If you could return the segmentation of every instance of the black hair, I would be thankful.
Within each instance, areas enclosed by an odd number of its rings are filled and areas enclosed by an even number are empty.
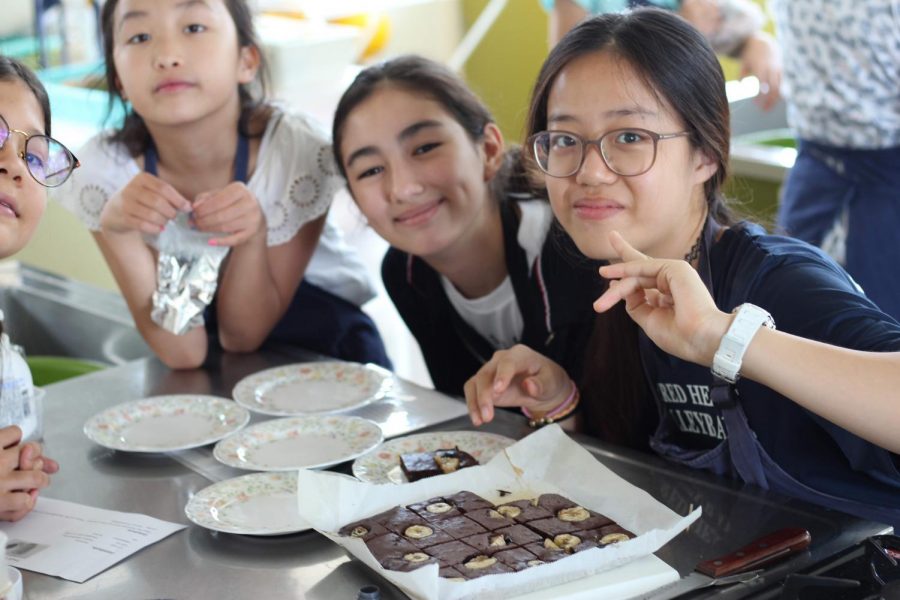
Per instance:
[[[543,65],[534,88],[527,121],[528,136],[546,130],[549,94],[559,74],[577,58],[606,51],[626,63],[659,99],[669,105],[683,122],[693,148],[715,161],[718,169],[704,184],[704,194],[710,217],[723,225],[733,225],[734,219],[721,190],[728,168],[730,131],[729,111],[721,65],[705,38],[683,19],[667,11],[655,9],[640,9],[628,13],[603,15],[584,21],[568,33],[553,49]],[[583,423],[587,432],[613,442],[634,446],[646,446],[647,424],[653,419],[650,396],[640,359],[637,328],[620,303],[612,311],[596,316],[580,385],[583,391]]]
[[[20,81],[26,85],[34,95],[43,113],[44,121],[44,135],[51,136],[51,111],[49,97],[47,91],[34,72],[18,60],[6,56],[0,55],[0,81]]]
[[[380,88],[387,86],[392,86],[428,97],[442,106],[466,132],[473,142],[478,142],[483,138],[485,126],[495,121],[489,110],[458,76],[442,65],[426,58],[411,55],[396,58],[367,68],[358,75],[342,96],[337,106],[333,122],[333,151],[339,171],[346,178],[342,155],[344,125],[351,112]],[[522,194],[531,195],[535,192],[524,173],[519,148],[515,147],[506,151],[503,165],[491,182],[493,197],[501,201],[509,194]]]
[[[255,82],[239,85],[240,116],[238,126],[241,133],[248,137],[260,137],[265,129],[253,130],[251,125],[256,117],[269,114],[270,107],[265,101],[268,84],[268,67],[255,30],[251,11],[245,0],[223,0],[236,28],[239,48],[254,47],[260,50],[260,64]],[[126,108],[126,115],[122,126],[110,137],[111,141],[123,144],[134,157],[143,154],[152,142],[149,132],[141,116],[134,112],[119,92],[119,80],[114,61],[114,19],[119,0],[106,0],[101,11],[101,30],[102,34],[106,85],[109,92],[108,116],[112,115],[117,99]]]

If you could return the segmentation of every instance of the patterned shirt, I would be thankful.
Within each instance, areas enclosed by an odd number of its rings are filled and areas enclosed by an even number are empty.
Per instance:
[[[778,39],[782,49],[784,68],[784,94],[788,102],[788,122],[800,138],[834,146],[855,149],[876,149],[900,146],[900,0],[770,0],[769,4],[776,22]]]

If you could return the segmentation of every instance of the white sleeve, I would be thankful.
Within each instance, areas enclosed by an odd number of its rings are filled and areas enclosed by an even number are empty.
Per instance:
[[[267,244],[273,246],[288,242],[304,224],[326,213],[335,194],[345,184],[335,165],[328,135],[310,119],[298,114],[276,111],[262,141],[255,171],[248,186],[257,198],[267,221]]]
[[[78,217],[81,222],[91,231],[100,231],[100,214],[105,204],[112,195],[124,187],[139,171],[138,166],[122,146],[108,142],[107,133],[101,133],[92,138],[76,152],[81,166],[74,170],[69,180],[62,186],[50,190],[50,197]]]

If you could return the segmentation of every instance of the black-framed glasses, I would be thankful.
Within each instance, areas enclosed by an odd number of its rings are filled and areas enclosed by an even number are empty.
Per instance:
[[[540,169],[545,173],[553,177],[564,178],[576,174],[583,164],[589,146],[595,145],[608,168],[615,173],[622,176],[636,176],[647,172],[655,162],[658,141],[690,135],[688,131],[663,134],[639,128],[622,128],[606,132],[599,139],[589,140],[571,132],[559,130],[544,131],[533,135],[528,139],[529,146]]]
[[[31,135],[23,131],[10,128],[4,117],[0,114],[0,151],[4,148],[11,135],[15,133],[24,137],[24,144],[18,155],[25,163],[28,171],[34,180],[46,187],[56,187],[63,184],[80,164],[76,157],[63,144],[48,136],[41,134]]]

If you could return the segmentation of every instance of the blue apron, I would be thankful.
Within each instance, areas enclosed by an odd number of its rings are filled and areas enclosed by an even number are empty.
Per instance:
[[[797,159],[783,187],[778,218],[779,226],[788,234],[820,247],[838,220],[845,220],[846,230],[845,258],[840,262],[862,288],[867,296],[885,313],[900,321],[900,148],[877,150],[849,150],[799,139]]]
[[[727,437],[712,448],[687,449],[672,440],[680,431],[672,416],[656,389],[652,389],[660,414],[659,426],[650,440],[650,446],[654,451],[670,460],[695,469],[707,470],[719,476],[735,479],[792,497],[873,520],[890,524],[900,524],[900,510],[874,506],[820,492],[802,483],[786,472],[771,458],[759,442],[743,410],[737,388],[715,377],[710,392],[711,403],[719,411]],[[699,268],[701,278],[712,294],[712,280],[709,254],[720,227],[713,219],[708,219],[704,232]],[[649,362],[656,359],[659,350],[641,330],[639,343],[645,375],[652,386],[656,378],[652,375]],[[734,285],[742,284],[738,278]]]
[[[266,342],[279,342],[296,346],[335,358],[363,363],[375,363],[391,370],[392,365],[375,324],[359,307],[303,279],[300,284],[286,312],[267,337]],[[248,183],[249,153],[249,141],[244,134],[239,133],[234,166],[234,181]],[[218,337],[216,302],[215,297],[204,313],[207,333],[216,342]],[[151,143],[144,154],[144,170],[155,177],[158,173],[158,153]]]

